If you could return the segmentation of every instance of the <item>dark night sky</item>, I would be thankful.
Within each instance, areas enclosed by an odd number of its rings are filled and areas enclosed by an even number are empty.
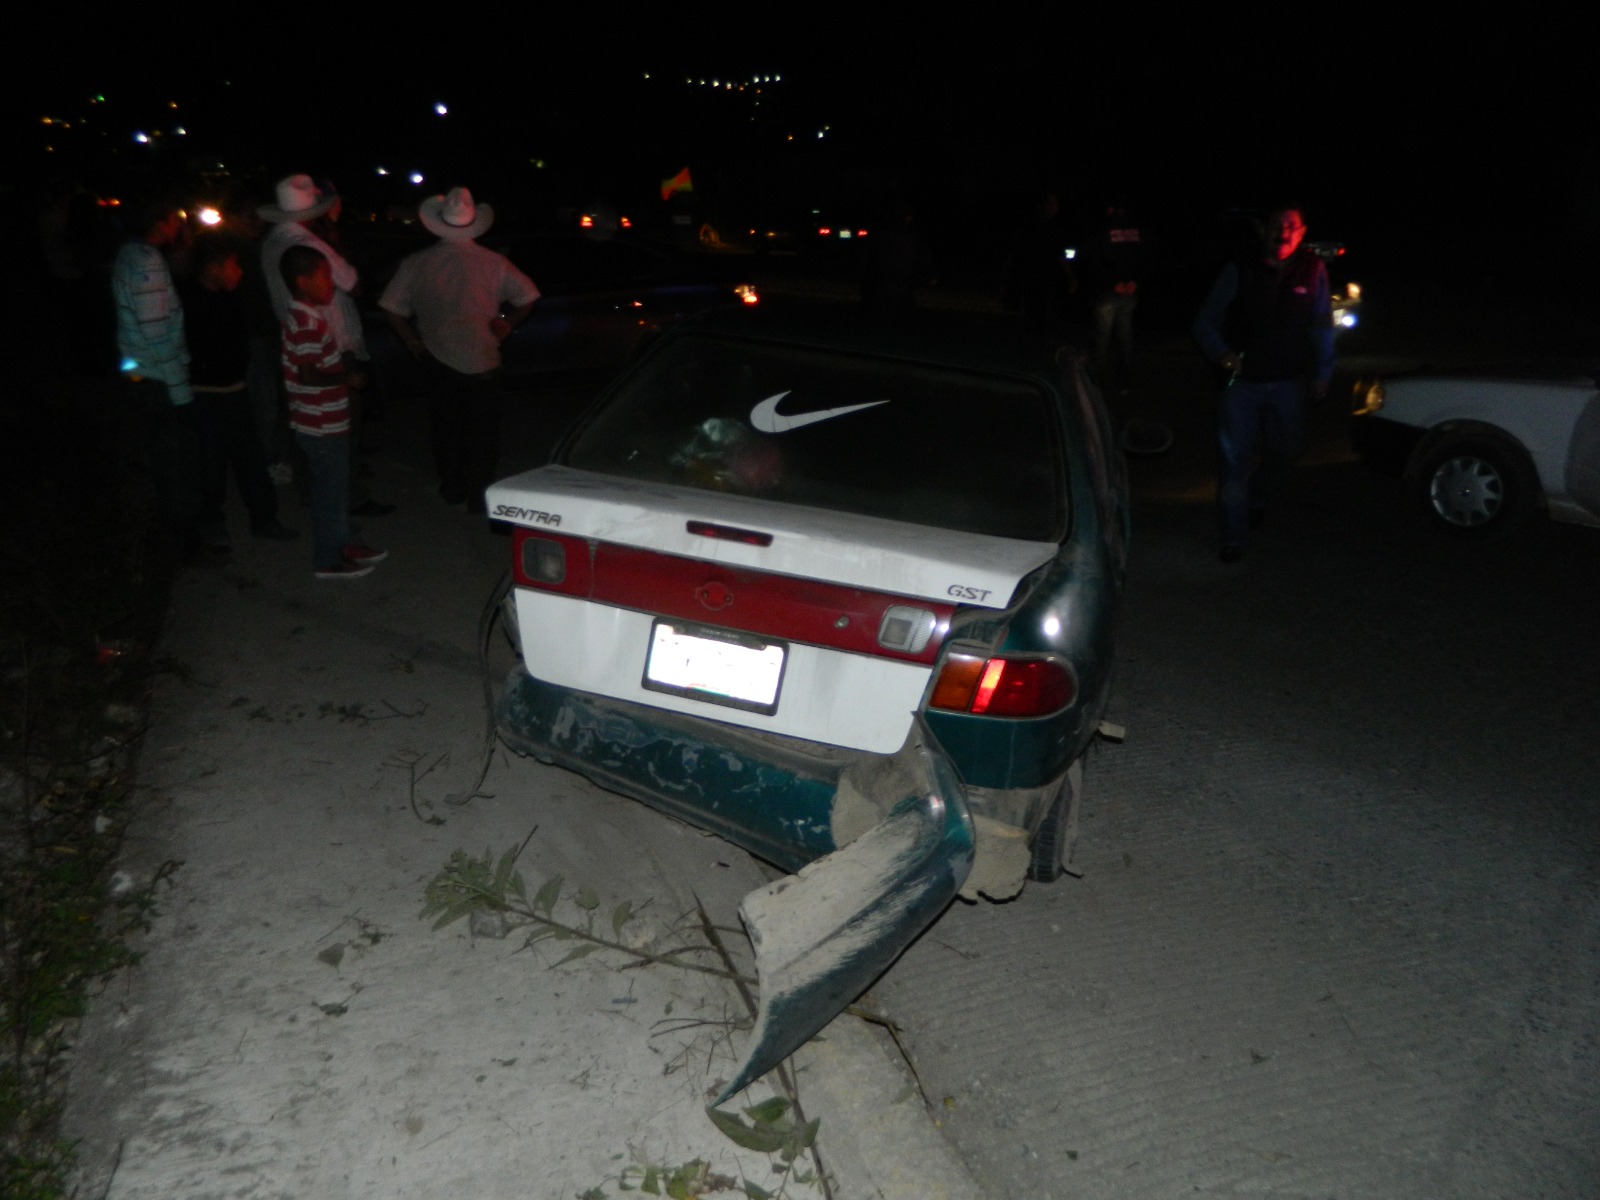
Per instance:
[[[418,23],[405,29],[322,19],[317,29],[333,49],[282,54],[263,38],[232,46],[199,29],[165,37],[133,73],[107,56],[70,55],[44,92],[9,81],[7,141],[22,151],[12,181],[25,187],[42,104],[66,112],[91,90],[107,92],[123,121],[169,95],[183,100],[190,145],[271,176],[299,168],[366,181],[372,163],[426,160],[434,178],[498,176],[514,187],[508,166],[542,156],[571,189],[634,178],[644,186],[678,159],[733,160],[775,153],[777,131],[828,122],[832,167],[872,167],[931,208],[1015,204],[1026,189],[1048,182],[1081,206],[1112,187],[1173,218],[1298,196],[1322,225],[1392,242],[1484,236],[1523,244],[1536,229],[1600,240],[1600,149],[1588,51],[1571,30],[1464,27],[1400,32],[1397,20],[1341,25],[1334,5],[1322,17],[1222,24],[1213,16],[1159,25],[1132,5],[1114,13],[981,28],[970,13],[941,32],[920,12],[903,27],[858,16],[760,16],[761,34],[749,9],[687,14],[642,30],[616,10],[527,19],[511,28]],[[783,72],[759,124],[744,128],[733,104],[715,112],[665,76],[740,75]],[[452,105],[445,122],[427,112],[435,98]]]

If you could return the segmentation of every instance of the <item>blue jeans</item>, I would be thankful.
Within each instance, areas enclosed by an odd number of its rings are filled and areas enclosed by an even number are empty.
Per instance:
[[[1218,443],[1218,506],[1220,541],[1223,546],[1243,546],[1251,512],[1264,510],[1285,479],[1302,443],[1305,387],[1300,379],[1276,381],[1234,380],[1220,395]]]
[[[332,567],[342,563],[344,547],[356,539],[349,521],[349,440],[347,435],[318,436],[296,431],[295,440],[309,468],[310,478],[310,502],[313,530],[314,570]]]

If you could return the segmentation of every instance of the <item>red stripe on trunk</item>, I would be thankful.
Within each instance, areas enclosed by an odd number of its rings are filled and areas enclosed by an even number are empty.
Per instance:
[[[513,555],[517,584],[577,596],[617,607],[769,637],[906,661],[935,663],[956,606],[739,567],[517,527]],[[897,604],[933,612],[936,622],[932,637],[920,653],[910,654],[884,648],[877,639],[886,609]],[[522,571],[522,542],[530,537],[545,537],[567,548],[566,581],[553,587],[530,578]]]

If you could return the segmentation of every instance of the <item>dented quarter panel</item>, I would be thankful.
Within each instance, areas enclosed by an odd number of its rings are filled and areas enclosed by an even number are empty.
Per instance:
[[[927,721],[969,787],[988,789],[1039,789],[1059,778],[1091,741],[1109,698],[1118,583],[1104,555],[1088,551],[1075,541],[1068,543],[1047,567],[1026,582],[1019,600],[1002,621],[982,613],[983,621],[961,631],[966,639],[988,631],[994,639],[983,646],[991,653],[1056,655],[1073,665],[1077,678],[1077,694],[1065,712],[1032,719],[1004,719],[928,710]]]

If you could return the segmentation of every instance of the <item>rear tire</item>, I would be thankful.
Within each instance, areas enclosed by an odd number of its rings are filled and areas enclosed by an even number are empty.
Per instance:
[[[1078,822],[1082,788],[1082,759],[1071,764],[1051,805],[1034,838],[1031,849],[1032,857],[1027,878],[1039,882],[1053,882],[1067,872],[1078,835]]]

